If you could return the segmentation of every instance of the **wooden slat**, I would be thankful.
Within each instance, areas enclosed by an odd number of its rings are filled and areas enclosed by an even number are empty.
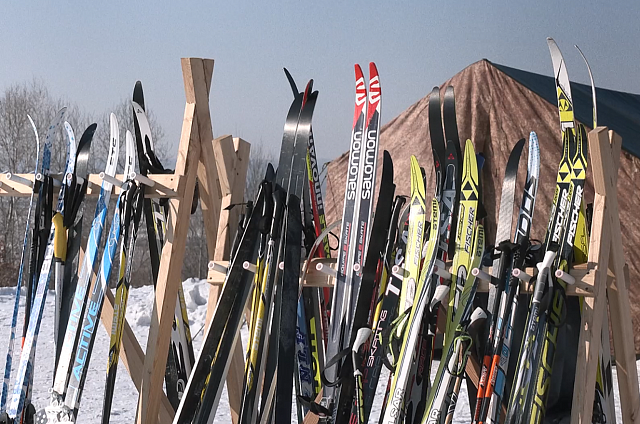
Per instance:
[[[333,258],[313,258],[307,274],[307,278],[303,281],[303,285],[307,287],[333,287],[333,278],[316,270],[315,265],[318,263],[328,264],[330,266],[335,265],[337,259]],[[207,282],[212,285],[217,286],[223,285],[225,277],[224,275],[216,271],[209,270],[208,275]],[[228,266],[228,261],[214,261],[217,263],[226,267]],[[300,265],[304,267],[304,262]]]
[[[595,265],[595,278],[594,283],[595,297],[585,298],[582,309],[582,321],[580,332],[575,380],[574,387],[587,389],[574,390],[572,409],[572,423],[591,423],[598,358],[601,346],[602,323],[606,305],[606,273],[601,271],[607,270],[611,241],[610,215],[612,211],[610,207],[615,196],[617,170],[613,169],[607,131],[601,127],[589,133],[589,147],[591,158],[595,192],[591,236],[589,250],[589,262]]]
[[[574,296],[593,297],[593,287],[595,276],[595,270],[588,267],[588,264],[580,264],[573,268],[570,273],[579,283],[580,287],[572,286],[567,286],[567,295]],[[306,287],[333,287],[334,283],[334,279],[316,270],[315,264],[322,262],[334,267],[336,262],[336,258],[313,258],[313,264],[308,268],[307,278],[301,283]],[[208,283],[214,286],[218,286],[224,284],[224,275],[216,271],[209,270],[207,278]],[[526,283],[520,282],[520,293],[531,293],[533,287]],[[480,281],[478,285],[478,292],[488,292],[489,288],[489,283],[485,281]],[[229,261],[221,260],[215,262],[226,267]],[[614,274],[610,270],[606,276],[610,280],[614,278]],[[531,275],[535,272],[533,268],[528,268],[524,271]],[[487,268],[487,272],[490,272],[491,268]]]
[[[5,173],[0,173],[0,196],[26,197],[30,196],[32,192],[32,188],[8,179]],[[175,191],[175,177],[171,174],[150,174],[147,177],[163,186]],[[102,181],[98,174],[89,174],[89,183],[86,196],[90,197],[98,197]],[[173,197],[156,188],[146,190],[145,197],[152,198],[160,198]],[[34,182],[34,174],[14,174],[20,177]],[[120,193],[120,187],[116,186],[113,189],[113,193],[117,194]],[[118,180],[123,181],[124,177],[121,173],[115,176]]]
[[[623,423],[640,423],[640,396],[636,362],[635,357],[634,334],[632,325],[630,303],[628,288],[628,269],[625,263],[618,209],[617,190],[616,184],[614,184],[607,199],[607,204],[611,237],[611,251],[609,259],[609,265],[613,270],[616,277],[609,285],[607,290],[616,361],[616,365]],[[601,144],[609,149],[614,173],[609,178],[615,183],[617,179],[617,172],[619,165],[621,145],[621,138],[616,134],[610,131],[608,139],[609,143],[605,144],[606,139],[603,135]]]
[[[120,352],[120,359],[124,364],[137,390],[140,391],[143,378],[142,373],[145,355],[137,340],[133,331],[125,319]],[[112,327],[114,308],[114,296],[111,290],[105,291],[105,299],[101,314],[101,321],[108,334],[110,334]],[[161,404],[158,416],[158,422],[162,424],[169,424],[173,421],[174,413],[172,406],[164,393],[162,393],[160,399]]]
[[[162,390],[169,343],[174,315],[175,304],[183,261],[190,217],[190,212],[195,184],[198,163],[200,158],[200,135],[198,129],[198,120],[196,116],[196,104],[187,101],[178,153],[175,174],[178,178],[177,185],[179,198],[170,200],[169,205],[170,213],[168,218],[166,239],[161,258],[151,322],[143,371],[143,382],[140,393],[136,420],[137,424],[152,424],[156,422]],[[189,59],[195,62],[202,66],[202,61],[195,59]]]
[[[234,210],[227,210],[228,206],[233,203],[232,194],[232,186],[234,182],[236,157],[236,153],[233,144],[233,138],[229,135],[213,139],[213,147],[215,156],[217,163],[221,199],[218,226],[207,225],[205,221],[205,229],[208,233],[215,233],[216,244],[212,246],[209,242],[208,245],[210,259],[217,261],[224,260],[228,260],[231,246],[231,234],[230,221],[232,217],[238,213]],[[215,286],[210,286],[209,293],[207,311],[205,321],[205,333],[211,321],[217,302],[219,294],[219,287]]]
[[[243,199],[246,170],[238,177],[237,167],[239,163],[238,153],[235,148],[234,139],[230,136],[225,136],[214,140],[212,145],[218,172],[218,178],[220,193],[222,197],[219,209],[219,225],[213,226],[205,224],[205,228],[209,228],[207,234],[215,232],[214,238],[217,242],[213,250],[209,242],[209,252],[213,252],[213,260],[229,259],[231,246],[238,221],[238,217],[240,208],[228,209],[231,204],[241,203]],[[231,362],[227,377],[227,390],[233,424],[238,422],[241,403],[242,390],[244,371],[244,357],[241,343],[236,343],[234,349],[231,353]],[[208,328],[215,310],[219,294],[220,286],[210,286],[206,318],[205,323]]]

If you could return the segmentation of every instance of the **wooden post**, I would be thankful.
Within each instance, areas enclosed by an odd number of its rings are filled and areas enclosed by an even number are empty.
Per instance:
[[[124,364],[137,390],[140,391],[143,377],[142,373],[145,357],[144,353],[137,340],[133,331],[125,319],[124,324],[122,340],[122,346],[120,352],[120,359]],[[102,309],[101,320],[108,334],[111,330],[113,319],[114,307],[113,309],[114,296],[111,290],[105,290],[105,301]],[[173,407],[164,393],[159,398],[161,403],[157,421],[161,424],[169,424],[173,421],[174,413]]]
[[[178,179],[177,192],[179,197],[170,200],[170,212],[168,221],[166,241],[162,251],[154,304],[143,371],[143,380],[139,397],[136,424],[151,424],[156,422],[163,382],[178,285],[180,281],[191,208],[197,173],[206,186],[205,190],[210,190],[205,197],[212,201],[214,192],[217,194],[217,172],[211,144],[212,134],[208,103],[208,96],[213,68],[213,61],[192,58],[182,60],[184,81],[187,100],[176,166],[175,175]],[[214,215],[213,221],[217,221],[219,209],[212,206],[210,213]],[[201,164],[201,160],[207,165]]]
[[[640,397],[635,357],[634,339],[631,318],[626,269],[622,244],[617,195],[617,179],[621,146],[621,137],[604,127],[598,127],[589,133],[589,145],[595,189],[594,210],[589,257],[589,267],[593,267],[595,297],[585,297],[582,318],[572,409],[572,423],[592,423],[595,381],[598,364],[598,355],[601,348],[601,336],[602,326],[607,324],[606,306],[608,301],[611,320],[623,423],[640,423]],[[609,271],[613,272],[614,278],[608,280],[607,275]]]
[[[230,260],[230,252],[238,222],[241,208],[239,207],[228,209],[230,205],[242,203],[243,199],[250,151],[250,144],[241,139],[225,136],[213,140],[213,148],[218,169],[221,200],[218,226],[208,226],[205,220],[208,241],[210,234],[215,233],[217,242],[213,247],[208,242],[209,260]],[[234,424],[238,422],[241,403],[242,390],[244,371],[244,356],[241,343],[236,343],[227,377],[227,390],[232,420]],[[209,293],[205,326],[209,326],[217,304],[220,287],[211,285],[209,289]]]

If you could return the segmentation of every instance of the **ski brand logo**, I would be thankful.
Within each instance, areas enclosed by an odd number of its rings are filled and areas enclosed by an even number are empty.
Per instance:
[[[571,219],[568,234],[566,238],[566,242],[572,245],[574,241],[577,229],[577,227],[583,194],[583,187],[579,185],[575,187],[576,189],[576,194],[574,199],[573,206],[571,213]]]
[[[316,331],[316,318],[311,316],[310,323],[310,333],[311,331],[310,345],[312,360],[311,362],[312,366],[313,380],[315,381],[316,387],[321,387],[320,365],[318,355],[318,339]]]
[[[365,102],[367,98],[367,95],[365,86],[365,82],[363,77],[360,77],[356,82],[356,92],[355,103],[358,107],[362,106]]]
[[[309,156],[308,154],[310,168],[311,170],[310,174],[312,178],[313,189],[316,195],[314,200],[315,200],[318,212],[320,216],[321,223],[324,223],[324,207],[321,190],[321,185],[319,180],[319,176],[317,162],[317,158],[315,148],[314,138],[310,136],[308,144]]]
[[[522,236],[526,236],[529,232],[531,223],[534,204],[534,198],[531,191],[535,190],[536,185],[536,181],[532,180],[530,184],[525,189],[523,195],[523,204],[520,211],[519,215],[518,234]]]
[[[86,320],[87,319],[88,323],[82,330],[80,341],[79,341],[73,369],[73,375],[79,384],[81,381],[82,375],[85,368],[85,363],[89,354],[89,347],[92,336],[95,330],[95,325],[97,320],[97,316],[100,310],[100,303],[98,302],[91,301],[88,307]]]
[[[423,237],[423,225],[422,221],[418,221],[417,226],[416,235],[416,239],[414,243],[414,250],[413,263],[416,267],[419,265],[421,257],[421,249],[422,251],[421,241]]]
[[[405,390],[400,388],[395,390],[391,405],[390,413],[389,415],[393,418],[398,418],[401,413],[401,406],[403,403],[405,392]]]
[[[465,239],[465,252],[470,253],[471,249],[473,234],[474,225],[475,219],[475,208],[471,206],[469,209],[468,215],[466,232]]]
[[[362,141],[362,131],[354,131],[353,136],[348,173],[347,179],[346,196],[347,200],[355,200],[356,197],[357,183],[360,165]]]
[[[562,232],[563,228],[563,224],[565,220],[567,203],[568,203],[567,198],[567,190],[563,188],[560,197],[560,207],[557,211],[556,221],[554,226],[553,233],[553,239],[552,237],[553,242],[558,243],[560,239]]]
[[[429,416],[427,422],[429,424],[438,424],[440,420],[440,410],[435,408],[434,409],[433,408],[429,414]]]
[[[370,105],[374,105],[378,103],[380,99],[381,95],[380,85],[379,82],[379,76],[375,76],[370,79],[369,88],[370,86],[369,101]]]
[[[367,138],[365,148],[364,164],[361,197],[363,199],[371,199],[373,194],[373,187],[375,172],[375,161],[377,142],[377,130],[370,130],[367,134]]]

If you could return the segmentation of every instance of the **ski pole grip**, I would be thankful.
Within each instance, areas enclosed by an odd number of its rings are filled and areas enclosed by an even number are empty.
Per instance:
[[[228,272],[228,268],[220,264],[213,261],[208,262],[208,269],[211,270],[218,272],[222,274],[226,274]]]
[[[327,265],[322,263],[318,263],[317,265],[316,263],[316,270],[322,273],[331,277],[336,278],[337,276],[337,271],[333,268]]]
[[[18,175],[7,172],[6,174],[6,178],[19,184],[27,186],[31,188],[33,188],[34,184],[33,182],[25,178],[18,176]]]
[[[487,273],[484,271],[476,267],[477,268],[473,268],[472,273],[473,276],[487,282],[492,283],[492,276]]]

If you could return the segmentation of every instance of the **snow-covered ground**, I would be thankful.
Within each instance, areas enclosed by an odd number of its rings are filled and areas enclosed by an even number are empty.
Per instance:
[[[83,424],[99,424],[101,415],[108,351],[108,332],[100,325],[95,343],[77,422]],[[49,292],[37,347],[35,381],[32,400],[37,410],[48,404],[48,391],[51,386],[53,377],[53,306],[54,294]],[[205,320],[207,298],[209,289],[205,280],[190,279],[183,283],[185,298],[189,315],[196,353],[200,350],[203,334],[202,328]],[[142,347],[146,346],[153,300],[153,287],[147,286],[130,290],[127,314],[127,318]],[[124,366],[120,362],[110,421],[115,424],[134,422],[137,401],[137,392]],[[0,288],[0,340],[8,340],[15,293],[15,288]],[[470,423],[467,392],[463,384],[454,423]],[[226,392],[223,392],[215,422],[227,424],[231,422]],[[370,422],[377,422],[380,411],[382,397],[386,388],[386,384],[379,384],[377,400],[372,411]],[[616,389],[616,402],[617,422],[622,422],[619,407],[619,397]],[[242,330],[243,346],[246,346],[247,330],[245,325]],[[6,345],[0,343],[0,357],[4,358]],[[22,317],[20,315],[18,329],[22,329]],[[614,367],[614,387],[618,386]],[[14,356],[14,366],[20,360]],[[436,362],[433,366],[434,374],[438,366]],[[297,422],[294,409],[293,422]],[[4,371],[4,359],[0,364]],[[386,373],[381,380],[386,382]],[[20,301],[24,304],[24,295]]]

